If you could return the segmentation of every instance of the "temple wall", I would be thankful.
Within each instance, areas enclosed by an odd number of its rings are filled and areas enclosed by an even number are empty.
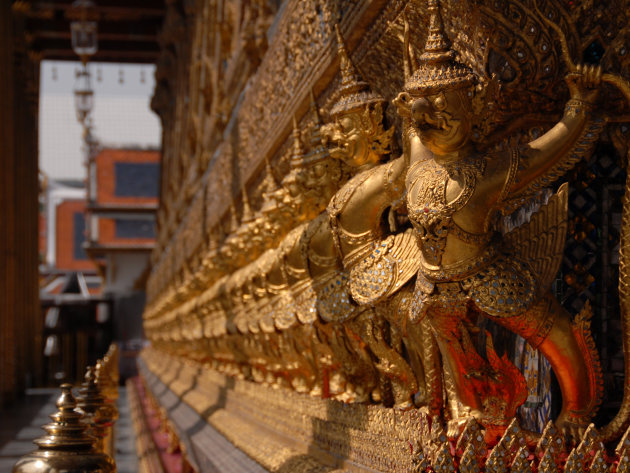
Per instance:
[[[501,370],[502,385],[487,380],[485,410],[496,408],[479,443],[471,409],[460,402],[456,375],[441,362],[445,348],[435,343],[435,327],[409,317],[422,282],[417,282],[419,252],[404,189],[414,134],[401,92],[409,90],[410,74],[421,57],[433,18],[427,3],[417,0],[203,0],[195,2],[168,1],[152,106],[163,122],[163,144],[157,249],[152,253],[143,328],[152,345],[142,353],[139,369],[149,394],[163,411],[163,421],[192,468],[198,471],[422,471],[429,466],[443,472],[487,454],[515,417],[532,432],[517,429],[523,444],[535,445],[562,402],[544,357],[506,324],[474,321],[474,340],[465,341],[483,354],[471,379],[486,370]],[[471,134],[479,154],[492,155],[534,141],[561,119],[567,99],[565,53],[548,19],[559,25],[569,52],[627,76],[630,70],[622,44],[628,33],[589,2],[542,1],[541,12],[525,1],[441,1],[443,26],[458,60],[479,80],[471,89]],[[557,189],[565,180],[577,189],[607,152],[620,162],[627,151],[628,129],[619,118],[599,140],[584,137],[583,164],[518,202],[527,209],[503,223],[518,227],[562,199],[571,212],[558,223],[560,237],[547,246],[562,245],[568,232],[567,251],[548,256],[556,270],[564,263],[552,289],[572,315],[587,321],[585,300],[593,302],[595,344],[589,327],[577,335],[584,353],[604,357],[603,384],[619,387],[621,343],[611,342],[603,354],[601,340],[620,315],[609,305],[597,306],[594,283],[578,283],[597,271],[595,261],[579,267],[580,217],[576,196]],[[616,105],[605,113],[627,117],[627,108],[610,89],[603,100]],[[606,396],[605,424],[620,405],[620,392]],[[601,400],[601,374],[593,364],[593,395]],[[534,461],[541,471],[552,471],[551,463],[539,464],[544,448]],[[597,284],[615,285],[609,269]],[[551,442],[558,433],[547,428],[542,436]],[[592,125],[591,136],[601,131],[603,118]],[[621,0],[610,7],[618,13],[625,9]],[[545,279],[549,292],[556,271]],[[606,234],[608,252],[616,247]],[[622,225],[615,219],[610,236]],[[596,248],[601,236],[590,234]],[[610,52],[596,57],[599,46]],[[363,149],[366,159],[353,161]]]

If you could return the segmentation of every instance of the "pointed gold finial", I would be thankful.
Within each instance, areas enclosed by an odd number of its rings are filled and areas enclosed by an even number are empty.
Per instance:
[[[353,87],[361,86],[362,81],[350,59],[338,24],[335,24],[335,29],[338,46],[338,54],[340,62],[340,69],[342,81],[342,87]]]
[[[428,0],[427,3],[430,20],[429,30],[424,52],[422,56],[427,59],[432,58],[442,60],[444,55],[450,60],[454,54],[450,48],[451,44],[446,35],[441,15],[439,0]]]
[[[404,78],[406,84],[411,78],[413,71],[411,68],[410,59],[410,54],[409,46],[410,48],[409,37],[409,24],[407,16],[405,11],[403,14],[403,22],[404,26],[403,41],[403,56]]]
[[[62,394],[58,399],[56,405],[59,410],[50,416],[53,422],[42,427],[48,434],[34,441],[38,449],[20,459],[13,468],[12,473],[55,472],[92,473],[112,473],[116,471],[114,461],[108,456],[97,451],[94,447],[94,439],[85,433],[88,427],[82,422],[82,414],[75,411],[76,401],[72,393],[72,387],[69,383],[61,385]]]
[[[77,398],[77,406],[76,411],[84,415],[83,422],[89,426],[88,433],[96,438],[96,442],[95,446],[98,451],[106,453],[105,440],[110,433],[114,422],[117,416],[114,406],[106,402],[105,398],[101,393],[96,383],[95,368],[91,366],[87,366],[84,382],[79,390],[79,395]]]
[[[299,132],[298,123],[296,118],[295,115],[292,118],[293,134],[294,138],[300,139],[299,138]]]
[[[265,176],[262,187],[263,191],[263,194],[270,194],[275,191],[279,187],[275,179],[269,160],[267,156],[265,156]]]
[[[85,434],[87,427],[79,421],[83,415],[75,411],[76,401],[72,393],[72,385],[66,383],[60,386],[62,393],[55,404],[59,410],[50,416],[53,422],[42,427],[47,431],[48,435],[38,439],[34,442],[39,446],[52,447],[84,447],[93,445],[93,439]]]
[[[252,211],[250,205],[247,192],[244,183],[242,183],[242,193],[243,209],[242,213],[241,224],[249,223],[254,220],[254,216]]]
[[[234,232],[238,229],[239,225],[236,213],[236,208],[234,204],[234,200],[233,199],[230,205],[230,219],[229,232],[230,234]]]
[[[118,398],[118,387],[111,377],[109,372],[106,367],[104,360],[98,360],[96,364],[95,371],[96,381],[99,388],[107,400],[115,403]]]
[[[304,158],[306,152],[296,117],[294,115],[293,120],[293,149],[291,157],[291,168],[296,168],[302,166]]]
[[[430,17],[430,26],[424,50],[419,59],[419,65],[415,66],[404,86],[406,91],[417,94],[429,94],[445,89],[459,88],[473,85],[476,81],[476,77],[470,68],[455,60],[456,54],[452,48],[444,30],[440,9],[440,4],[438,0],[428,0],[427,4]],[[408,41],[405,50],[405,54],[409,54]]]
[[[340,96],[330,110],[330,117],[333,119],[356,110],[364,108],[367,105],[386,102],[383,97],[371,91],[368,83],[362,80],[350,58],[338,24],[335,24],[338,46],[338,52],[340,63],[341,85],[339,90]]]

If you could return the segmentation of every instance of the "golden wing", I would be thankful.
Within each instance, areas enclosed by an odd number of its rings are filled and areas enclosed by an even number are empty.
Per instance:
[[[568,199],[568,186],[565,182],[559,189],[558,192],[551,197],[548,202],[532,215],[529,221],[504,235],[504,241],[514,249],[514,254],[522,261],[528,262],[538,279],[538,288],[549,288],[559,269],[562,259],[568,225],[567,219]]]
[[[385,240],[375,243],[372,251],[361,261],[349,269],[350,275],[349,287],[352,298],[361,305],[371,305],[393,294],[398,290],[412,277],[416,274],[419,268],[420,252],[413,229],[408,229],[404,232],[388,236]]]

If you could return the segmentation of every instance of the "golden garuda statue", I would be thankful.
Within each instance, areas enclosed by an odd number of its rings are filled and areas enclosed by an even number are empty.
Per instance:
[[[504,433],[529,395],[525,377],[507,356],[495,352],[496,328],[519,336],[548,360],[558,381],[563,403],[555,424],[568,440],[583,438],[603,399],[603,382],[598,352],[590,330],[590,304],[573,318],[550,290],[561,265],[568,226],[568,186],[556,182],[593,151],[609,120],[601,114],[600,99],[614,89],[630,101],[630,85],[619,76],[602,73],[600,66],[573,64],[563,32],[532,2],[517,2],[537,19],[524,34],[538,35],[544,23],[560,42],[569,96],[561,113],[536,130],[524,131],[533,122],[512,112],[539,106],[515,103],[529,96],[512,91],[501,99],[501,88],[520,73],[506,59],[503,78],[473,70],[475,54],[456,53],[445,32],[438,0],[427,0],[429,30],[423,52],[417,56],[406,18],[404,33],[404,86],[393,89],[397,116],[386,109],[387,101],[364,80],[351,60],[338,27],[335,32],[341,73],[324,115],[311,97],[308,141],[295,118],[287,162],[289,170],[277,186],[265,160],[267,179],[259,211],[252,211],[243,185],[243,218],[239,226],[232,208],[233,223],[223,242],[212,242],[200,296],[181,304],[152,303],[145,315],[145,327],[157,350],[191,359],[225,375],[274,389],[285,388],[306,396],[347,403],[377,404],[411,417],[419,410],[441,425],[446,421],[449,436],[464,438],[463,428],[479,422],[489,444]],[[624,400],[618,416],[600,432],[604,441],[619,437],[630,424],[630,382],[626,379]],[[564,70],[553,60],[547,40],[540,45],[539,75]],[[624,337],[628,339],[628,283],[623,278],[620,285]],[[510,100],[512,108],[500,116],[495,103]],[[622,252],[620,273],[627,276],[626,258]],[[515,224],[512,217],[519,212],[527,217]],[[398,143],[394,132],[401,121],[402,132]],[[503,62],[487,53],[486,62]],[[623,232],[630,230],[626,211]],[[537,89],[538,101],[548,98]],[[523,51],[523,71],[529,61]]]
[[[409,168],[406,180],[408,213],[414,227],[421,252],[412,305],[408,314],[412,323],[428,318],[440,350],[445,370],[452,376],[458,400],[485,424],[505,425],[526,398],[525,381],[518,371],[508,360],[498,358],[489,343],[486,362],[474,348],[479,317],[486,317],[520,335],[549,360],[558,379],[563,396],[563,409],[556,423],[561,429],[577,434],[588,426],[601,399],[601,371],[596,349],[584,324],[572,325],[570,316],[551,293],[551,283],[560,266],[566,231],[566,186],[561,188],[532,218],[531,222],[505,234],[501,232],[500,217],[512,211],[543,187],[554,181],[590,152],[605,122],[592,114],[602,74],[595,66],[582,66],[566,77],[571,96],[561,121],[549,131],[533,141],[494,152],[478,152],[472,139],[473,96],[476,77],[470,69],[457,61],[443,30],[438,3],[430,2],[430,28],[425,50],[416,63],[407,51],[407,75],[404,88],[396,102],[409,121]]]

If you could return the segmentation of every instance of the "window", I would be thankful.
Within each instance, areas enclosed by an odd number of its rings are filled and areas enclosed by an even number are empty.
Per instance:
[[[114,192],[117,197],[158,197],[159,170],[159,163],[135,163],[117,162],[115,165],[115,190]]]
[[[151,219],[115,219],[115,238],[155,238],[155,222]]]
[[[73,228],[74,232],[73,245],[73,256],[75,260],[88,260],[87,255],[83,246],[84,241],[85,243],[86,237],[85,232],[86,228],[85,217],[83,212],[75,212],[73,216]]]

